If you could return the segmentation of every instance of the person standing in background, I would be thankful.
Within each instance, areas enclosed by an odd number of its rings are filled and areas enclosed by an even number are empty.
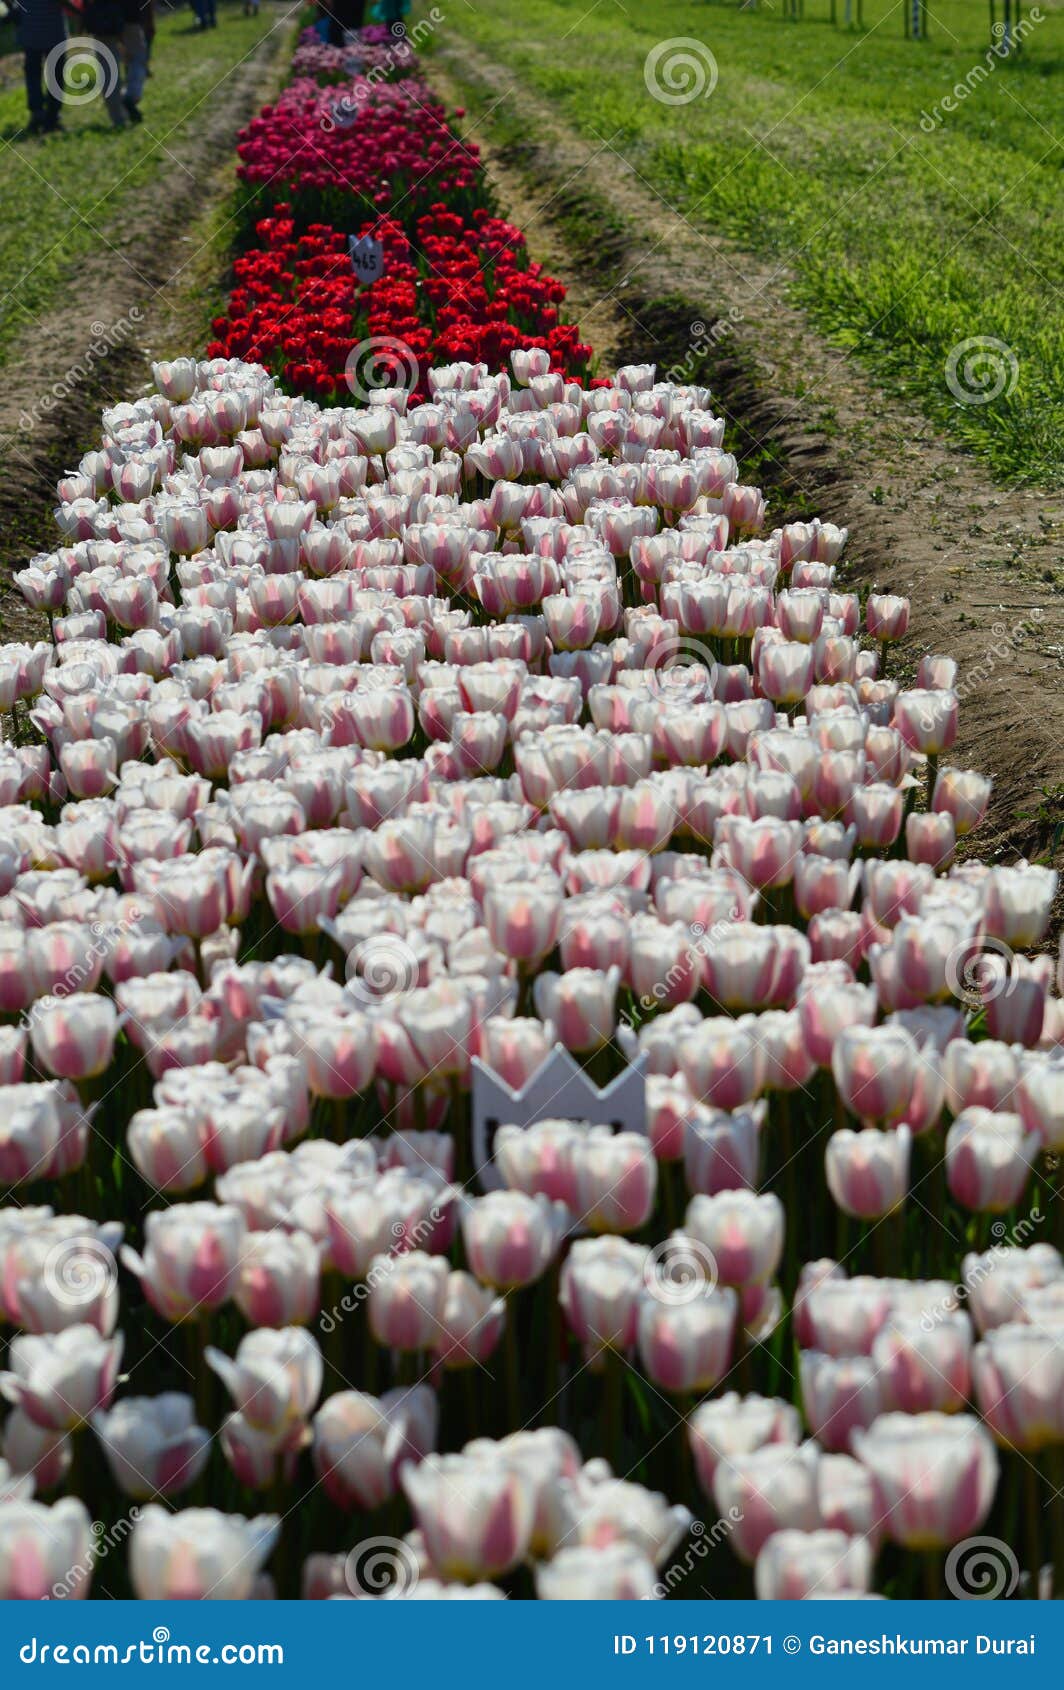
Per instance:
[[[327,0],[322,6],[323,13],[328,20],[327,43],[334,46],[344,45],[345,36],[360,29],[364,23],[365,0]]]
[[[83,15],[86,29],[97,41],[97,55],[100,65],[101,91],[113,128],[124,128],[128,120],[123,98],[123,42],[126,20],[126,0],[87,0]]]
[[[62,48],[67,32],[64,12],[57,0],[20,0],[15,12],[16,41],[23,53],[23,64],[31,133],[37,134],[54,132],[60,128],[60,100],[56,90],[61,86],[62,68]],[[52,53],[54,70],[50,76],[45,77],[45,64]]]
[[[156,32],[154,0],[146,0],[143,16],[143,24],[146,42],[146,76],[150,77],[152,73],[150,67],[151,55]]]
[[[124,21],[122,35],[122,57],[125,81],[122,96],[122,103],[129,120],[136,125],[143,121],[139,108],[148,72],[148,41],[146,24],[150,10],[150,0],[123,0]]]

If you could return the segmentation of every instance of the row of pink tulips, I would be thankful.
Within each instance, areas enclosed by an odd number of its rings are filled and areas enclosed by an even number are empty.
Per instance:
[[[748,1592],[771,1598],[937,1589],[943,1550],[985,1529],[1015,1539],[1019,1512],[1060,1488],[1064,1261],[1051,1237],[1064,1128],[1064,968],[1044,951],[1057,877],[1039,864],[982,865],[965,844],[988,811],[990,781],[948,760],[959,729],[958,669],[946,654],[925,654],[911,688],[890,675],[891,645],[908,632],[907,601],[846,588],[843,531],[815,521],[768,529],[761,492],[743,484],[706,388],[661,382],[647,364],[585,389],[528,349],[504,373],[465,363],[433,371],[427,403],[390,388],[363,409],[321,409],[238,360],[158,364],[152,393],[104,413],[102,442],[59,485],[59,545],[17,575],[51,637],[1,647],[0,1012],[0,1307],[8,1325],[0,1509],[2,1595],[305,1596],[641,1597]],[[604,1127],[521,1104],[559,1044],[599,1083],[645,1071],[635,1116]],[[518,1094],[477,1167],[471,1097],[477,1063]],[[1064,1592],[1064,1546],[1035,1513],[1025,1532],[1027,1590]],[[92,1518],[133,1522],[119,1549],[93,1547]],[[359,1548],[383,1538],[391,1560],[383,1582],[359,1567]]]

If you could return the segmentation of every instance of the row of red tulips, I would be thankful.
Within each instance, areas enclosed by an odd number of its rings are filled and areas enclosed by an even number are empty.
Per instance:
[[[209,356],[237,357],[265,365],[288,389],[325,402],[364,398],[373,386],[405,386],[415,400],[428,398],[428,372],[433,366],[456,361],[502,366],[513,350],[540,346],[549,352],[551,368],[573,376],[585,374],[591,349],[580,343],[576,326],[558,321],[565,288],[529,261],[521,231],[480,208],[467,220],[441,203],[415,219],[409,237],[398,220],[383,216],[361,224],[357,234],[381,244],[384,274],[363,286],[354,275],[344,232],[315,223],[300,234],[286,204],[256,226],[259,245],[235,261],[235,285],[226,316],[216,319]]]

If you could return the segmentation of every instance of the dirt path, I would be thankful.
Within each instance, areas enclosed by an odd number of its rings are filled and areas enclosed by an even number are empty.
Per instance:
[[[122,217],[109,233],[111,245],[131,261],[120,263],[107,246],[78,261],[76,275],[49,311],[9,350],[0,383],[0,638],[39,635],[40,629],[10,581],[10,572],[36,551],[55,546],[55,483],[98,439],[101,408],[136,395],[149,377],[152,359],[200,349],[204,331],[204,302],[217,288],[220,259],[219,211],[234,183],[236,132],[277,89],[290,61],[291,26],[277,7],[277,24],[199,109],[194,120],[167,139],[165,171],[122,204]]]
[[[443,98],[469,106],[465,127],[480,146],[504,210],[529,233],[529,248],[570,287],[570,310],[600,355],[603,368],[652,359],[675,379],[709,381],[718,411],[729,417],[729,444],[747,457],[746,474],[769,492],[772,523],[816,514],[849,527],[850,580],[910,596],[914,614],[898,673],[910,676],[924,651],[949,652],[959,662],[962,711],[956,761],[992,772],[996,785],[990,822],[977,836],[982,856],[1044,851],[1064,807],[1063,795],[1053,816],[1041,790],[1064,781],[1064,570],[1052,581],[1064,547],[1064,497],[994,487],[977,460],[941,437],[923,415],[879,389],[849,353],[827,344],[788,298],[785,272],[684,221],[609,145],[585,141],[507,69],[463,39],[438,40],[427,72]],[[520,132],[520,142],[491,140],[497,119],[505,137]],[[1039,808],[1043,815],[1033,823],[1017,813]]]

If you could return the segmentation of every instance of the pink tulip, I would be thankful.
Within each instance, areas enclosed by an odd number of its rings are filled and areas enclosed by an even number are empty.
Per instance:
[[[647,1222],[653,1210],[657,1178],[657,1165],[648,1139],[640,1133],[591,1130],[586,1137],[575,1139],[570,1151],[576,1216],[592,1232],[627,1232],[637,1230]]]
[[[428,1456],[418,1465],[405,1468],[402,1482],[433,1566],[445,1577],[469,1582],[481,1578],[495,1578],[512,1570],[526,1555],[534,1519],[534,1499],[531,1487],[520,1470],[482,1456],[456,1455]]]
[[[705,1393],[715,1388],[731,1367],[739,1299],[730,1288],[715,1288],[708,1286],[686,1286],[673,1292],[666,1290],[665,1295],[645,1294],[639,1309],[637,1340],[640,1360],[651,1381],[661,1389],[675,1393]]]
[[[1016,1053],[1009,1045],[986,1039],[974,1045],[963,1038],[954,1038],[946,1045],[942,1063],[946,1105],[955,1116],[973,1105],[988,1110],[1012,1110],[1014,1091],[1020,1071]]]
[[[767,1284],[775,1275],[782,1253],[785,1218],[782,1204],[774,1194],[734,1190],[711,1196],[695,1195],[688,1206],[685,1230],[709,1250],[722,1284],[744,1287]]]
[[[224,1514],[214,1509],[190,1509],[174,1513],[152,1503],[140,1510],[131,1538],[129,1555],[130,1577],[136,1596],[143,1600],[201,1600],[207,1597],[224,1600],[246,1600],[253,1592],[256,1577],[272,1549],[281,1526],[277,1516],[260,1516],[254,1519]]]
[[[896,1317],[877,1335],[871,1354],[879,1374],[884,1409],[914,1414],[930,1411],[952,1412],[964,1406],[969,1396],[972,1341],[971,1324],[964,1313],[943,1314],[931,1327],[921,1319]]]
[[[427,1385],[385,1393],[380,1399],[351,1390],[329,1397],[315,1415],[313,1427],[313,1461],[327,1495],[342,1509],[374,1510],[395,1494],[403,1462],[419,1460],[435,1446],[438,1415],[436,1395]]]
[[[866,628],[871,638],[880,642],[895,641],[903,637],[908,628],[910,608],[909,599],[887,594],[870,594],[866,605]]]
[[[92,1427],[102,1445],[112,1477],[123,1494],[139,1501],[159,1496],[174,1496],[194,1483],[206,1466],[210,1447],[210,1434],[195,1423],[195,1407],[191,1396],[167,1392],[152,1398],[123,1398],[108,1411],[93,1415]]]
[[[66,1496],[50,1507],[31,1500],[11,1500],[0,1510],[0,1600],[39,1600],[88,1597],[92,1572],[94,1540],[87,1511],[80,1500]]]
[[[870,1544],[860,1535],[850,1535],[838,1530],[823,1529],[811,1531],[782,1530],[769,1537],[757,1557],[755,1569],[755,1590],[759,1600],[795,1600],[822,1599],[839,1592],[868,1593],[871,1581],[873,1553]]]
[[[992,782],[975,771],[944,767],[937,772],[932,803],[933,811],[950,815],[953,819],[957,836],[964,837],[980,825],[985,817],[992,789]]]
[[[905,1125],[885,1132],[869,1127],[857,1133],[845,1129],[835,1132],[828,1141],[825,1156],[827,1182],[833,1198],[843,1212],[867,1221],[879,1219],[901,1207],[908,1195],[911,1133]]]
[[[484,903],[485,922],[493,945],[500,953],[522,963],[539,961],[552,949],[556,940],[562,905],[561,888],[551,880],[523,888],[509,885],[487,891]]]
[[[902,1027],[886,1025],[879,1027],[850,1026],[842,1030],[835,1041],[832,1056],[832,1072],[842,1100],[849,1111],[866,1121],[893,1122],[902,1118],[913,1091],[919,1054],[915,1041]]]
[[[1033,947],[1043,938],[1050,920],[1050,913],[1058,882],[1057,872],[1038,864],[1021,864],[1014,867],[995,867],[987,877],[984,910],[985,929],[988,935],[1018,949]]]
[[[201,1311],[216,1309],[230,1299],[236,1282],[245,1226],[239,1211],[230,1205],[199,1202],[150,1211],[145,1218],[146,1249],[143,1257],[123,1246],[122,1261],[139,1277],[148,1300],[165,1319],[177,1322]]]
[[[900,693],[895,701],[894,722],[906,744],[912,749],[925,755],[937,756],[951,747],[956,737],[959,705],[958,695],[952,691],[932,691],[919,689]]]
[[[111,1062],[120,1019],[111,1000],[88,992],[71,992],[68,996],[58,999],[42,999],[34,1006],[30,1020],[30,1036],[35,1058],[51,1073],[61,1078],[80,1080],[96,1076],[104,1071]]]
[[[882,1392],[876,1369],[871,1359],[865,1356],[833,1357],[814,1350],[803,1350],[800,1359],[800,1375],[804,1414],[811,1431],[824,1448],[837,1452],[849,1451],[854,1431],[868,1427],[880,1412],[882,1405]]]
[[[955,1543],[979,1531],[993,1501],[998,1475],[998,1460],[990,1436],[973,1417],[963,1414],[948,1416],[936,1413],[906,1414],[887,1413],[854,1435],[854,1454],[871,1471],[888,1536],[906,1549],[932,1549]]]
[[[769,1443],[748,1454],[732,1454],[717,1464],[713,1485],[714,1500],[721,1516],[735,1522],[729,1541],[736,1554],[747,1564],[753,1564],[772,1535],[782,1530],[814,1531],[819,1524],[816,1490],[816,1473],[819,1456],[814,1446],[803,1445],[800,1449]]]
[[[640,1298],[645,1285],[649,1251],[644,1247],[614,1237],[579,1239],[571,1246],[562,1268],[560,1298],[568,1327],[591,1354],[602,1349],[630,1350],[636,1339]]]
[[[462,1215],[462,1228],[467,1258],[474,1274],[487,1285],[506,1290],[531,1283],[541,1277],[556,1253],[565,1224],[565,1210],[542,1195],[531,1197],[519,1191],[493,1192],[468,1202]]]
[[[1059,1331],[1015,1322],[996,1326],[974,1349],[972,1364],[975,1397],[982,1417],[999,1442],[1012,1449],[1033,1453],[1059,1444],[1064,1436],[1064,1353],[1060,1350]]]
[[[696,1112],[689,1106],[683,1133],[683,1156],[686,1182],[690,1191],[711,1196],[721,1191],[752,1187],[756,1186],[764,1106],[731,1114],[719,1111]]]
[[[875,1490],[868,1470],[851,1457],[843,1454],[830,1454],[822,1457],[818,1469],[818,1498],[821,1520],[825,1527],[854,1537],[866,1539],[874,1548],[878,1547],[881,1529],[876,1510]]]
[[[756,1017],[743,1017],[736,1021],[721,1017],[704,1020],[696,1031],[686,1037],[679,1046],[679,1059],[682,1072],[693,1097],[722,1109],[735,1109],[756,1097],[762,1088],[765,1074],[765,1062],[756,1030]]]
[[[256,1327],[279,1328],[312,1321],[320,1306],[320,1247],[307,1233],[297,1230],[287,1233],[268,1231],[246,1233],[241,1247],[238,1277],[233,1295],[235,1303],[248,1322]]]
[[[115,1388],[124,1340],[122,1334],[106,1339],[91,1325],[78,1323],[46,1336],[23,1336],[12,1339],[8,1352],[9,1371],[0,1375],[0,1387],[5,1397],[39,1426],[56,1431],[67,1431],[79,1426],[100,1409],[108,1407]]]
[[[502,1336],[507,1316],[504,1299],[494,1297],[468,1273],[457,1271],[449,1274],[435,1350],[443,1367],[450,1370],[482,1365],[495,1351]]]
[[[719,1463],[773,1444],[796,1450],[801,1437],[801,1421],[797,1409],[780,1399],[769,1399],[754,1395],[741,1397],[733,1391],[698,1406],[687,1421],[688,1436],[700,1485],[707,1496],[712,1496],[714,1477]]]
[[[965,1208],[982,1212],[1003,1213],[1020,1200],[1039,1146],[1038,1134],[1027,1132],[1019,1115],[973,1106],[965,1109],[956,1117],[947,1134],[945,1156],[947,1179],[951,1193]]]
[[[370,1265],[368,1280],[370,1287],[368,1311],[371,1330],[379,1343],[401,1352],[432,1349],[438,1341],[447,1289],[448,1269],[444,1259],[420,1250],[411,1250],[401,1255],[376,1257]]]
[[[604,973],[593,969],[575,968],[563,974],[543,973],[534,981],[533,994],[536,1010],[543,1020],[553,1023],[561,1043],[570,1051],[582,1053],[599,1049],[611,1039],[616,1019],[615,1000],[621,972],[615,967]]]

